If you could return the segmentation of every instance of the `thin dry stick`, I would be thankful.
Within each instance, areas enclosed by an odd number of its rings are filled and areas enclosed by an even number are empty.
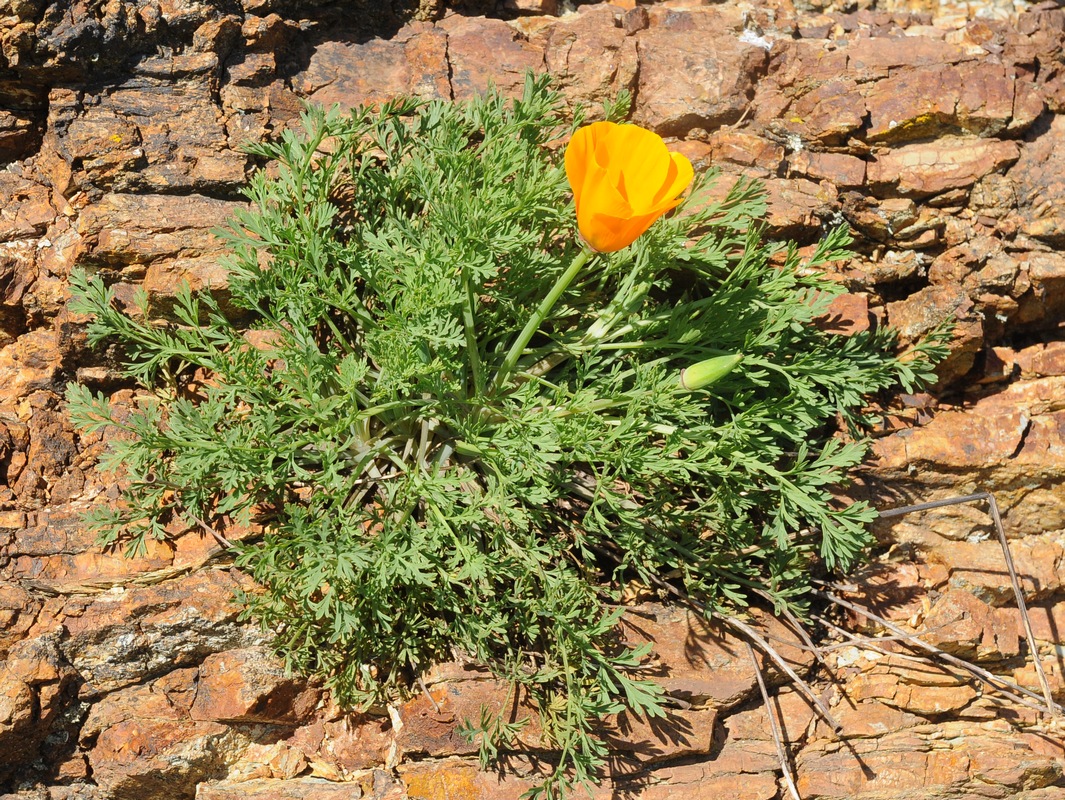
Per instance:
[[[893,637],[881,637],[873,638],[860,636],[839,626],[817,615],[811,615],[811,618],[848,639],[847,645],[860,647],[887,656],[926,665],[937,666],[940,670],[945,668],[936,658],[909,653],[896,653],[879,646],[877,642],[913,639],[912,635]],[[1040,712],[1045,710],[1041,704],[1033,702],[989,681],[983,676],[971,670],[965,670],[971,677],[976,679],[997,693],[1016,703]]]
[[[873,637],[863,636],[859,636],[850,632],[846,632],[856,641],[872,645],[878,645],[886,643],[895,642],[906,641],[912,638],[912,634],[887,636],[879,636]],[[851,646],[850,642],[843,642],[823,646],[823,651],[828,652]],[[811,614],[811,619],[821,623],[829,627],[837,628],[839,632],[845,629],[839,628],[818,615]],[[927,629],[926,633],[937,631],[947,627],[946,624]]]
[[[805,649],[813,653],[818,662],[825,666],[824,655],[822,648],[815,644],[802,623],[787,607],[783,607],[781,610],[790,623],[793,630],[805,643]],[[752,590],[768,602],[773,603],[773,599],[768,592],[758,589]],[[766,636],[770,639],[774,638]]]
[[[987,499],[991,516],[994,522],[999,540],[1010,577],[1012,586],[1025,631],[1032,657],[1034,667],[1048,707],[1052,716],[1056,716],[1057,705],[1054,701],[1051,688],[1039,657],[1039,651],[1027,609],[1021,585],[1016,572],[1010,549],[1004,530],[996,500],[991,494],[987,492]]]
[[[986,501],[994,524],[1007,568],[1016,601],[1033,661],[1033,665],[1042,690],[1046,706],[1051,716],[1057,716],[1057,705],[1053,699],[1053,694],[1039,657],[1039,652],[1024,598],[1022,587],[1018,578],[996,500],[992,494],[986,491],[960,497],[895,508],[879,512],[881,517],[899,516],[918,511],[927,510],[971,502]]]
[[[222,547],[210,551],[197,562],[178,566],[165,567],[157,570],[129,575],[70,583],[59,583],[35,579],[23,579],[17,582],[22,586],[49,596],[67,596],[100,594],[118,588],[155,585],[206,568],[213,568],[217,566],[215,562],[220,561],[229,554]]]
[[[757,632],[750,626],[735,617],[713,614],[712,616],[720,620],[738,632],[749,641],[757,645],[794,684],[821,715],[825,721],[836,734],[842,729],[842,725],[835,718],[824,703],[816,694],[806,681],[799,677],[778,652]],[[707,615],[707,609],[700,602],[688,599],[689,603]]]
[[[697,611],[707,619],[715,618],[732,628],[748,641],[756,645],[785,674],[834,732],[838,733],[843,728],[807,682],[802,679],[762,635],[735,617],[721,615],[711,611],[702,603],[692,598],[671,584],[653,574],[648,574],[649,580],[660,588],[674,595],[684,604]],[[618,556],[614,553],[596,545],[588,544],[591,549],[620,563]]]
[[[914,645],[936,655],[938,659],[955,665],[970,673],[997,689],[1004,689],[1008,692],[1017,692],[1040,701],[1046,702],[1041,695],[950,654],[924,641],[917,636],[908,632],[870,611],[828,592],[813,590],[814,594],[880,624],[894,633],[906,638]],[[1042,704],[1033,707],[1042,712],[1054,713],[1055,708],[1060,714],[1062,708],[1055,703],[1049,708]]]
[[[229,549],[233,548],[233,543],[200,518],[194,516],[192,518],[203,530],[209,534],[223,547]]]
[[[753,648],[749,642],[744,642],[749,657],[753,666],[758,686],[765,706],[771,733],[777,753],[785,783],[793,800],[801,800],[790,767],[780,727],[772,706],[761,669]]]
[[[435,713],[438,715],[442,713],[442,710],[440,706],[430,693],[424,681],[423,677],[420,673],[417,677],[417,681],[422,691],[434,709]]]
[[[933,661],[928,657],[901,653],[884,649],[881,645],[888,643],[905,642],[913,638],[913,634],[890,636],[865,636],[853,633],[823,617],[819,615],[810,613],[810,619],[845,637],[848,641],[838,642],[825,646],[824,651],[829,652],[857,645],[888,655],[897,656],[927,663]]]

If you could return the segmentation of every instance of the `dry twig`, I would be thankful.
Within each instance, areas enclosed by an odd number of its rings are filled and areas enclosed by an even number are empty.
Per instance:
[[[979,501],[987,502],[990,513],[1004,557],[1018,609],[1021,617],[1034,668],[1042,690],[1047,712],[1052,716],[1056,716],[1060,707],[1053,699],[1053,694],[1039,657],[1039,652],[1024,598],[1023,590],[1018,578],[996,500],[992,494],[986,491],[959,497],[900,507],[879,512],[880,518],[898,516],[914,512]]]
[[[877,645],[877,642],[912,640],[914,635],[902,635],[895,637],[862,637],[837,625],[818,615],[812,615],[812,619],[846,638],[848,645],[863,648],[879,654],[920,664],[936,666],[943,670],[943,665],[931,655],[925,656],[909,653],[893,652]],[[969,664],[974,670],[957,665],[971,676],[990,688],[998,694],[1016,703],[1040,712],[1046,711],[1043,706],[1016,694],[986,678],[975,665]]]
[[[713,612],[704,604],[692,598],[686,593],[664,580],[653,574],[648,574],[649,580],[657,586],[676,597],[683,604],[696,611],[706,619],[716,619],[732,629],[748,642],[753,644],[773,662],[787,677],[831,728],[834,732],[838,732],[842,727],[824,703],[805,680],[801,678],[772,645],[755,629],[735,617],[723,615]],[[592,545],[595,551],[620,563],[617,553]]]
[[[436,714],[438,715],[442,713],[442,709],[435,699],[429,691],[421,674],[418,674],[417,681],[424,695],[432,706]]]
[[[749,642],[744,642],[746,649],[753,666],[758,686],[765,706],[771,732],[786,786],[793,800],[801,800],[790,766],[780,726],[772,706],[763,675],[753,648]]]
[[[1045,702],[1041,695],[946,652],[941,649],[922,640],[916,634],[912,634],[867,609],[845,600],[829,592],[814,590],[814,594],[875,622],[910,642],[915,646],[935,655],[938,659],[959,667],[985,683],[1006,695],[1017,693]],[[1053,701],[1051,706],[1030,703],[1017,698],[1019,702],[1042,712],[1052,714],[1060,713],[1064,710]]]
[[[209,534],[224,548],[230,549],[233,547],[233,543],[200,518],[194,516],[192,518],[203,530]]]

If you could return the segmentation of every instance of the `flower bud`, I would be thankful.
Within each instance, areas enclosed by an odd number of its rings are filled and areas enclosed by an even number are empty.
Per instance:
[[[678,383],[681,390],[692,391],[709,386],[729,373],[742,359],[742,354],[735,354],[715,357],[701,361],[687,368],[681,370]]]

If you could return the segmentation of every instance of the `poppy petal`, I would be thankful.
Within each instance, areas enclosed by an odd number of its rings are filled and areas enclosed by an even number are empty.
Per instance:
[[[565,152],[566,172],[574,194],[578,227],[585,240],[597,251],[610,252],[626,247],[650,227],[657,218],[680,202],[679,198],[695,175],[690,161],[681,154],[671,153],[657,134],[634,125],[596,122],[575,132]]]

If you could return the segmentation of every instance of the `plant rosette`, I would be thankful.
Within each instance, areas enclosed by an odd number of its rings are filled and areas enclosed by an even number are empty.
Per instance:
[[[900,386],[910,392],[929,380],[943,340],[934,338],[901,360],[886,329],[846,337],[823,332],[812,323],[842,289],[817,268],[846,254],[847,233],[829,230],[811,254],[760,238],[763,195],[757,184],[742,180],[716,202],[708,198],[715,173],[697,175],[652,132],[610,121],[584,126],[572,120],[545,78],[530,77],[518,100],[492,93],[462,104],[401,100],[345,114],[308,108],[301,130],[249,149],[276,169],[256,173],[246,193],[251,204],[222,233],[231,244],[227,312],[213,294],[183,291],[163,318],[142,290],[129,312],[118,309],[108,273],[73,275],[74,310],[90,315],[90,342],[116,344],[125,376],[143,391],[130,409],[72,383],[68,392],[70,414],[81,430],[123,429],[99,465],[124,475],[123,501],[97,504],[90,516],[104,546],[124,545],[132,553],[185,527],[226,533],[226,521],[256,520],[262,532],[234,544],[237,562],[262,588],[240,598],[293,670],[322,676],[345,705],[390,702],[416,686],[420,673],[457,653],[487,665],[529,699],[554,756],[535,793],[551,798],[598,780],[607,757],[600,720],[624,710],[651,718],[663,714],[663,689],[637,672],[649,647],[628,648],[616,631],[626,585],[667,585],[713,610],[740,609],[755,596],[802,615],[814,569],[845,569],[863,553],[874,511],[863,503],[840,503],[837,490],[866,453],[863,410],[869,396]],[[488,714],[466,726],[488,761],[515,746],[522,724]],[[193,397],[181,385],[196,369],[210,376]],[[617,120],[628,111],[623,97],[607,114]],[[554,144],[572,137],[563,157]]]

